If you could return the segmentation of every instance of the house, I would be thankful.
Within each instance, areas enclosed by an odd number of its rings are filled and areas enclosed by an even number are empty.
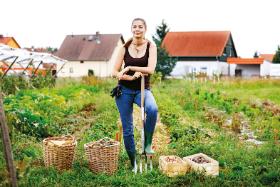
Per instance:
[[[84,35],[67,35],[56,54],[60,58],[68,60],[68,62],[62,67],[57,67],[62,71],[58,72],[58,76],[63,77],[77,77],[86,76],[92,74],[99,77],[107,77],[111,76],[111,73],[120,47],[123,46],[124,42],[123,36],[120,34],[101,34],[97,31],[96,34]]]
[[[280,64],[276,64],[272,63],[274,55],[275,54],[261,54],[260,57],[264,58],[264,62],[261,66],[261,75],[263,76],[280,77]]]
[[[176,58],[178,60],[171,74],[173,76],[185,76],[192,73],[196,73],[201,72],[205,73],[209,76],[212,76],[214,74],[218,74],[229,75],[229,65],[226,61],[228,57],[237,57],[237,54],[230,30],[228,31],[195,31],[193,32],[168,32],[165,37],[162,45],[167,51],[172,58]]]
[[[261,67],[264,62],[264,58],[238,58],[231,57],[227,58],[228,65],[229,63],[230,65],[230,75],[232,76],[249,77],[257,77],[262,76],[261,71],[262,68]]]
[[[0,36],[0,44],[2,44],[15,48],[20,48],[20,46],[16,40],[15,41],[14,37],[4,37],[1,33]],[[4,71],[3,72],[3,67],[7,65],[3,64],[5,63],[0,61],[0,73],[1,75]]]
[[[0,34],[0,44],[8,45],[9,46],[15,48],[21,48],[17,41],[13,38],[15,37],[4,37],[4,36]]]
[[[272,62],[274,57],[274,54],[260,54],[259,57],[264,58],[264,60],[268,62]]]

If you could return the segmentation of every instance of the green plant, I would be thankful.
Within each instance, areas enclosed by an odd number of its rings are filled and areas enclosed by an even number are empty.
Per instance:
[[[38,88],[45,88],[43,87],[51,88],[55,86],[55,82],[56,78],[54,76],[53,77],[51,72],[49,69],[44,76],[40,71],[37,75],[33,75],[30,79],[30,82],[33,87]]]
[[[76,151],[76,159],[71,170],[59,172],[52,168],[44,168],[41,139],[23,134],[15,128],[11,128],[14,157],[17,168],[20,186],[185,186],[261,186],[265,185],[280,186],[279,173],[280,160],[278,159],[280,154],[279,139],[279,116],[275,116],[270,112],[260,107],[252,108],[248,103],[249,98],[256,97],[263,100],[268,96],[276,105],[280,105],[279,83],[269,80],[262,82],[254,82],[239,80],[239,85],[234,81],[222,81],[218,84],[206,83],[196,83],[185,80],[164,80],[159,84],[155,82],[152,88],[159,110],[160,121],[171,139],[166,151],[159,153],[163,155],[173,154],[183,157],[200,152],[202,152],[219,161],[220,167],[220,175],[214,178],[191,172],[182,177],[168,178],[158,170],[158,155],[153,159],[154,171],[135,176],[128,167],[129,162],[122,143],[121,148],[118,172],[111,176],[103,174],[93,174],[88,168],[88,164],[84,154],[83,144],[108,136],[114,139],[117,129],[117,123],[119,116],[114,100],[108,94],[111,87],[116,84],[116,80],[104,80],[96,86],[90,86],[80,82],[71,83],[62,85],[58,88],[22,90],[13,95],[6,96],[4,103],[7,116],[18,117],[10,111],[22,110],[30,112],[28,120],[39,116],[46,121],[47,129],[54,128],[53,121],[60,128],[51,130],[59,135],[69,133],[74,134],[78,139],[78,145]],[[255,146],[240,139],[238,135],[232,132],[227,128],[220,128],[204,118],[205,113],[208,107],[218,111],[222,111],[225,103],[230,105],[231,114],[223,112],[225,116],[233,115],[244,111],[244,117],[248,118],[250,127],[261,140],[265,140],[264,144]],[[0,140],[0,185],[6,186],[8,177]],[[140,139],[136,132],[136,142]],[[7,121],[13,121],[13,117]]]
[[[162,81],[162,73],[160,72],[154,72],[156,73],[152,74],[151,78],[151,82],[152,84],[159,83]]]
[[[96,86],[100,84],[101,84],[102,81],[99,79],[97,79],[99,78],[93,75],[89,75],[91,76],[83,76],[82,79],[82,83],[86,84],[87,85]]]
[[[28,88],[28,81],[24,78],[20,76],[14,75],[7,75],[9,76],[5,76],[2,80],[1,78],[0,81],[1,85],[0,83],[1,88],[5,94],[15,94],[18,90]]]
[[[156,30],[156,33],[153,37],[154,42],[155,41],[157,48],[157,63],[155,71],[157,72],[161,72],[163,80],[167,75],[169,75],[170,74],[174,67],[176,63],[177,59],[175,58],[171,58],[168,53],[168,52],[164,47],[162,44],[164,38],[167,33],[168,33],[169,29],[166,23],[165,23],[163,19],[161,25],[158,26]]]
[[[232,117],[232,121],[231,128],[234,132],[239,133],[241,132],[242,121],[241,116],[239,113],[234,113]]]
[[[278,46],[278,48],[273,58],[273,61],[271,62],[276,63],[280,63],[280,46]]]

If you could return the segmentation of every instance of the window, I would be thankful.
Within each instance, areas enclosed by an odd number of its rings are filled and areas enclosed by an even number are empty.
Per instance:
[[[197,72],[196,67],[193,67],[192,69],[192,73],[196,73]]]
[[[206,73],[207,73],[207,67],[201,67],[200,70],[201,72]]]
[[[80,63],[84,63],[84,61],[80,61]]]
[[[70,67],[69,71],[70,73],[74,73],[73,67]]]
[[[94,70],[90,69],[88,71],[88,76],[94,76]]]

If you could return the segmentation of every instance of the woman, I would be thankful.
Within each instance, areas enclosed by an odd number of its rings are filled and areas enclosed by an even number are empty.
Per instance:
[[[132,23],[131,30],[134,37],[127,42],[121,48],[114,67],[113,76],[117,78],[122,91],[122,94],[116,98],[116,102],[120,115],[123,128],[123,135],[125,147],[133,168],[136,166],[136,153],[134,140],[133,121],[133,102],[140,106],[141,98],[141,76],[147,75],[145,78],[145,105],[146,121],[144,129],[145,139],[145,153],[149,154],[153,154],[154,152],[151,147],[153,135],[157,119],[158,109],[154,97],[150,90],[150,75],[154,73],[157,61],[157,47],[145,38],[145,35],[147,27],[144,19],[140,18],[135,18]],[[124,62],[124,69],[121,69]]]

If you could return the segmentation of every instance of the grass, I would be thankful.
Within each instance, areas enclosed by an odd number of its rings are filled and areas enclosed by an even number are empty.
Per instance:
[[[111,176],[100,174],[93,174],[88,168],[84,154],[83,145],[91,141],[97,140],[106,136],[114,138],[117,130],[117,122],[119,115],[114,100],[109,95],[110,90],[115,84],[115,80],[105,80],[99,81],[86,79],[82,84],[77,80],[64,80],[58,83],[58,87],[48,91],[53,97],[62,99],[72,112],[64,112],[67,108],[56,105],[54,109],[63,113],[62,118],[60,113],[56,119],[58,124],[64,128],[64,132],[79,134],[79,138],[76,159],[71,170],[63,172],[59,172],[53,168],[44,168],[43,163],[41,139],[23,134],[12,127],[12,140],[14,155],[17,167],[19,182],[20,186],[267,186],[280,186],[280,147],[279,143],[280,131],[280,116],[275,116],[261,108],[253,108],[248,101],[253,98],[263,101],[268,99],[279,107],[280,101],[280,80],[245,80],[225,81],[215,84],[211,82],[202,83],[183,80],[167,80],[153,86],[153,92],[158,104],[161,122],[166,126],[169,132],[171,141],[165,154],[174,153],[182,157],[197,153],[202,152],[219,161],[220,167],[220,175],[215,178],[208,177],[192,172],[180,177],[170,178],[159,172],[157,159],[154,161],[155,167],[154,171],[141,175],[134,175],[129,166],[128,158],[122,146],[119,161],[119,168],[117,173]],[[208,107],[221,111],[228,117],[241,112],[249,122],[251,128],[256,134],[258,139],[266,142],[262,145],[258,146],[241,140],[239,134],[234,132],[229,128],[225,128],[214,121],[209,121],[205,116]],[[4,161],[1,141],[0,146],[0,184],[7,185],[7,174]],[[25,96],[24,106],[32,111],[35,107],[27,95],[31,96],[37,93],[46,93],[44,89],[23,92]],[[21,100],[7,99],[5,107],[10,108],[14,102],[21,106]],[[57,116],[46,116],[47,112],[40,115],[47,119]],[[38,113],[49,110],[45,108],[40,109],[36,108]],[[86,106],[92,106],[90,111],[85,110]]]

